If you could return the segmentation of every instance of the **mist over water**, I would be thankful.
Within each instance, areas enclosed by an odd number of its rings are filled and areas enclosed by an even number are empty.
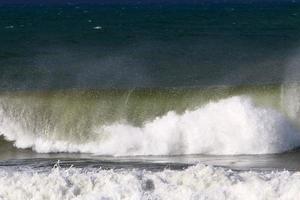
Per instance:
[[[299,49],[295,50],[287,59],[287,63],[285,69],[284,78],[282,86],[281,103],[284,108],[286,113],[294,122],[298,123],[299,121],[300,98],[299,91],[300,93],[299,87],[300,85],[298,76],[300,72],[300,58]]]

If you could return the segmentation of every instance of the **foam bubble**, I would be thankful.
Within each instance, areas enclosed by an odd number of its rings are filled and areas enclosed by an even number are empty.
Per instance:
[[[29,132],[16,121],[9,119],[2,115],[2,122],[0,126],[0,132],[9,140],[15,141],[15,145],[20,148],[25,148],[30,147],[38,152],[79,152],[110,155],[163,155],[186,154],[263,154],[283,152],[294,148],[300,146],[300,134],[293,126],[284,115],[272,109],[257,107],[250,98],[242,96],[237,96],[215,102],[211,102],[204,106],[192,111],[187,111],[182,114],[178,114],[172,111],[163,116],[147,122],[141,127],[137,127],[129,124],[117,122],[109,125],[95,127],[89,139],[77,142],[57,139],[50,134],[46,135],[44,134],[36,135]]]
[[[96,26],[92,28],[96,30],[101,30],[102,28],[102,26]]]
[[[57,200],[64,199],[136,199],[170,199],[174,200],[178,199],[207,199],[216,200],[225,199],[229,200],[240,199],[256,200],[275,199],[296,199],[300,194],[300,172],[281,171],[275,172],[243,172],[233,171],[199,164],[182,171],[178,171],[166,170],[157,172],[134,170],[117,170],[83,169],[76,169],[72,168],[68,169],[55,168],[49,171],[45,170],[38,172],[34,170],[9,171],[9,170],[0,169],[0,198],[11,200],[26,199],[53,199]]]

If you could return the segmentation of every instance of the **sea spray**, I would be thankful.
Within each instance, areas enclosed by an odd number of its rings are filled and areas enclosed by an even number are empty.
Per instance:
[[[41,153],[54,152],[74,152],[91,153],[101,155],[112,155],[116,156],[125,155],[166,155],[189,154],[216,154],[220,155],[237,154],[259,154],[278,153],[294,149],[300,145],[300,133],[284,115],[274,109],[259,107],[248,96],[235,96],[217,101],[213,101],[192,110],[187,110],[181,114],[171,111],[162,116],[149,121],[145,121],[142,126],[136,126],[126,122],[118,121],[109,124],[101,125],[93,125],[91,135],[85,139],[75,141],[71,140],[57,138],[42,134],[38,135],[27,130],[19,122],[7,117],[2,113],[2,122],[0,126],[0,132],[7,139],[13,141],[18,148],[31,148],[36,151]]]

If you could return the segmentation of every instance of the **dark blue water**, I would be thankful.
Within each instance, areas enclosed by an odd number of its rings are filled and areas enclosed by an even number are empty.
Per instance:
[[[280,3],[276,2],[243,4],[239,3],[217,4],[173,5],[166,4],[146,5],[118,5],[58,4],[32,4],[0,5],[0,86],[1,90],[22,89],[92,88],[175,87],[218,85],[230,85],[268,83],[278,83],[282,82],[289,60],[297,54],[300,38],[300,3]]]

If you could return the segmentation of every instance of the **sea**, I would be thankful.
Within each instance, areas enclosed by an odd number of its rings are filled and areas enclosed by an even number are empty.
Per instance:
[[[141,1],[45,2],[0,3],[0,200],[80,200],[162,200],[166,199],[221,200],[296,200],[300,198],[300,1],[295,0],[191,1]]]

